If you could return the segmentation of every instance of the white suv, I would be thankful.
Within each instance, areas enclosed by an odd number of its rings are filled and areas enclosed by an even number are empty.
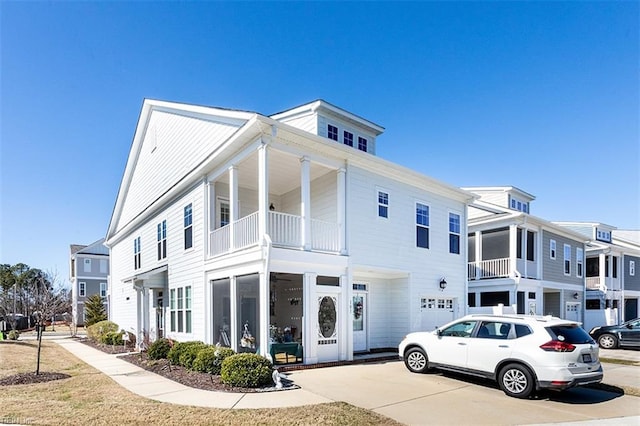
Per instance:
[[[575,322],[548,316],[502,315],[469,315],[430,332],[415,332],[405,336],[399,346],[399,354],[410,371],[418,373],[426,372],[431,367],[495,379],[507,395],[519,398],[527,398],[537,390],[544,388],[562,390],[575,386],[601,382],[604,374],[599,359],[599,349],[594,340]]]

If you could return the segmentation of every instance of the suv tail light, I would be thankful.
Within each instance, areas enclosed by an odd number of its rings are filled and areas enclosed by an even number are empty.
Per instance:
[[[569,343],[564,342],[557,340],[552,340],[548,342],[539,347],[545,351],[558,352],[571,352],[575,350],[575,346]]]

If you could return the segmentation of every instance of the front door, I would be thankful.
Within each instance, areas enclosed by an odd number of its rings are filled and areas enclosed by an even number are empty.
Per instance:
[[[156,339],[160,339],[164,337],[164,316],[163,297],[163,293],[159,292],[157,299],[156,312],[156,330],[157,332]]]
[[[318,362],[335,361],[339,359],[339,327],[340,315],[338,294],[334,293],[317,292],[317,310],[316,336],[318,347]]]
[[[565,319],[572,321],[580,322],[580,306],[581,304],[577,302],[567,302],[566,305],[566,312]]]
[[[353,321],[353,351],[357,352],[368,351],[367,342],[367,296],[366,292],[355,292],[354,290],[352,302],[353,306],[352,323]]]

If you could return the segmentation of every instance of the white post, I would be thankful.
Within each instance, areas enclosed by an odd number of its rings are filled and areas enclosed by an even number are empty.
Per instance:
[[[346,171],[343,167],[337,170],[337,202],[336,200],[337,212],[338,238],[338,249],[341,254],[346,255],[346,225],[345,227],[346,219]]]
[[[509,225],[509,277],[515,277],[515,272],[517,268],[517,235],[518,229],[516,224]]]
[[[229,197],[230,219],[229,227],[230,235],[230,251],[235,249],[235,223],[238,219],[239,214],[238,209],[238,175],[237,166],[234,165],[229,168]]]
[[[311,210],[310,167],[310,161],[306,156],[300,159],[301,165],[301,226],[302,246],[304,250],[311,250]]]
[[[269,327],[270,323],[269,284],[269,278],[268,273],[263,271],[259,275],[259,301],[260,329],[256,331],[259,333],[260,351],[260,355],[265,356],[269,353]]]
[[[262,245],[264,237],[269,231],[267,228],[269,207],[269,178],[268,147],[264,139],[258,149],[258,235]]]

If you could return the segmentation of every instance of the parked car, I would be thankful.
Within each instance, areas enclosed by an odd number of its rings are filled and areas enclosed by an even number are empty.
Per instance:
[[[469,315],[430,332],[415,332],[406,336],[399,345],[399,354],[409,371],[419,373],[435,368],[484,377],[497,381],[504,393],[512,397],[526,398],[541,389],[565,390],[574,386],[601,382],[604,374],[599,359],[599,349],[595,341],[580,327],[579,323],[549,316],[499,315]]]
[[[613,349],[619,347],[640,347],[640,318],[636,318],[619,325],[605,326],[601,326],[592,328],[589,333],[592,338],[596,340],[601,348],[608,349]]]

